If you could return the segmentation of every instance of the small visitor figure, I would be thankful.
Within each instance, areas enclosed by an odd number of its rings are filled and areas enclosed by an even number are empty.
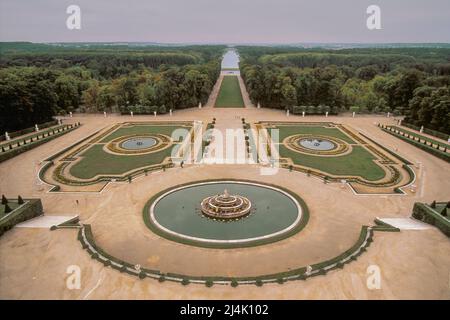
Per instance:
[[[184,165],[184,161],[181,161],[180,165],[181,167],[182,169]]]

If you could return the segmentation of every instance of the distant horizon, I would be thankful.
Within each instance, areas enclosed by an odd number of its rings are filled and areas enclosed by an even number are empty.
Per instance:
[[[368,46],[373,45],[445,45],[450,45],[450,42],[355,42],[289,42],[233,42],[206,42],[199,41],[187,42],[169,42],[147,41],[94,41],[39,41],[17,40],[10,40],[6,41],[0,40],[0,43],[21,43],[44,44],[137,44],[160,45],[228,45],[235,46],[233,45],[270,46],[275,46],[279,45],[288,46],[311,45],[364,45]]]

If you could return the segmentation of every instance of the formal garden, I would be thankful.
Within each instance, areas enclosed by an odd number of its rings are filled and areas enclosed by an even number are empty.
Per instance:
[[[41,179],[55,186],[53,191],[60,191],[60,185],[79,187],[113,181],[126,181],[131,182],[134,177],[156,170],[164,170],[173,166],[172,155],[182,152],[181,147],[185,137],[192,131],[192,123],[182,121],[180,122],[128,122],[115,124],[106,129],[101,130],[48,158],[42,168],[40,174]],[[178,131],[176,138],[172,135]]]
[[[413,181],[415,176],[410,166],[410,162],[391,151],[355,132],[350,127],[337,124],[324,122],[324,123],[263,122],[256,125],[257,129],[267,131],[278,148],[281,165],[290,170],[298,170],[304,172],[309,176],[313,175],[322,178],[325,183],[332,182],[349,183],[357,193],[403,193],[400,189]],[[271,134],[273,129],[278,130],[276,138]]]

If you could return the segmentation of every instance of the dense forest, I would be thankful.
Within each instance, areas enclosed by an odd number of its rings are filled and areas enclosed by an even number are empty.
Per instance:
[[[405,121],[411,124],[425,127],[450,134],[450,48],[379,48],[343,49],[337,50],[259,47],[238,47],[241,57],[241,72],[253,103],[260,103],[263,107],[289,109],[294,112],[304,111],[311,114],[322,114],[327,111],[334,113],[345,111],[353,111],[363,113],[374,113],[389,112],[405,116]]]
[[[54,45],[23,43],[1,43],[0,48],[0,132],[17,130],[50,120],[54,115],[65,114],[72,111],[87,112],[100,112],[104,111],[128,113],[133,110],[135,114],[156,112],[163,113],[173,109],[196,106],[200,102],[205,103],[220,72],[220,62],[225,46],[175,46],[100,44],[95,45],[65,44]]]
[[[226,46],[164,46],[148,44],[119,44],[115,43],[93,44],[68,43],[50,44],[16,43],[0,43],[0,132],[17,130],[50,120],[55,115],[72,111],[91,112],[154,113],[164,113],[170,110],[195,106],[200,102],[205,103],[220,72],[220,61]],[[364,113],[392,113],[405,116],[405,122],[450,134],[450,47],[382,47],[345,49],[256,46],[239,46],[238,50],[241,57],[241,71],[252,101],[265,107],[287,109],[297,113],[304,111],[310,114],[322,114],[327,111],[334,113],[349,111]]]

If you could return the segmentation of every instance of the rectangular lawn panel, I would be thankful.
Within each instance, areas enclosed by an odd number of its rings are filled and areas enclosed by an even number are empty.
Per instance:
[[[359,176],[370,181],[375,181],[381,179],[385,176],[384,170],[374,162],[376,158],[362,146],[352,146],[353,149],[351,153],[347,155],[333,157],[315,156],[296,152],[289,149],[282,145],[280,145],[280,156],[282,157],[291,158],[294,163],[303,166],[322,171],[329,174],[347,176],[345,175]]]
[[[241,91],[239,84],[238,76],[224,76],[217,99],[216,100],[215,107],[227,108],[241,108],[245,107]]]
[[[280,143],[287,137],[297,134],[314,134],[318,135],[334,137],[342,140],[350,144],[357,144],[352,139],[343,132],[337,128],[329,127],[331,128],[321,126],[299,125],[293,126],[277,126],[276,129],[279,129],[279,137]],[[270,134],[270,129],[268,129],[268,130]]]

